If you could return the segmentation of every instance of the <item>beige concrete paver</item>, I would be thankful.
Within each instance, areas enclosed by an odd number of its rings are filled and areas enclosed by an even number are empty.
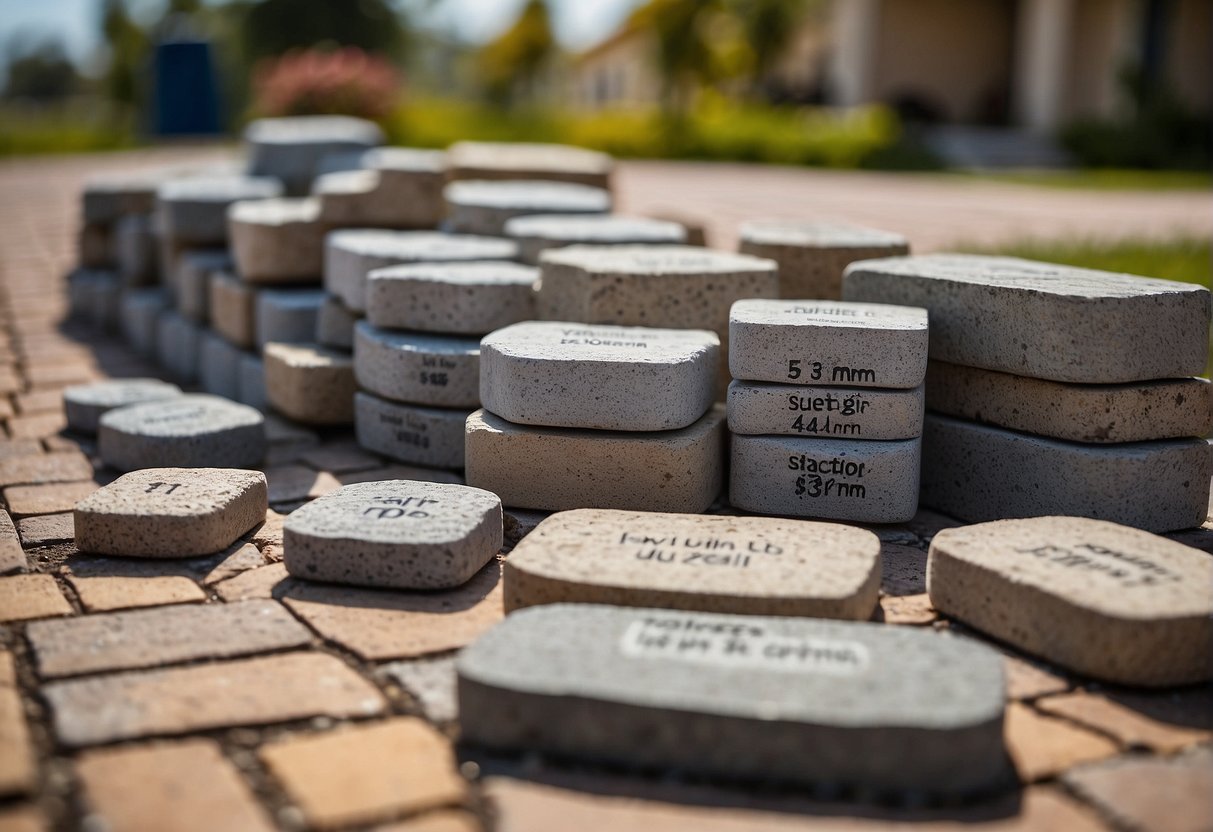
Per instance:
[[[938,612],[931,606],[928,595],[924,593],[903,596],[885,595],[881,596],[879,603],[884,622],[890,624],[921,625],[929,624],[939,618]]]
[[[74,540],[74,518],[71,512],[41,515],[18,519],[16,525],[22,544],[27,548]]]
[[[33,806],[23,806],[19,805],[0,809],[0,832],[44,832],[49,828],[43,815],[40,810]]]
[[[69,575],[67,579],[87,612],[105,612],[124,609],[206,601],[207,596],[196,583],[184,576],[160,576],[138,577],[108,576],[84,577]]]
[[[25,456],[33,454],[41,454],[45,451],[41,442],[36,439],[9,439],[0,441],[0,460],[21,456]]]
[[[264,565],[264,558],[254,544],[239,541],[224,553],[223,557],[203,576],[202,581],[206,586],[223,581]]]
[[[716,793],[705,789],[646,784],[637,786],[622,778],[590,775],[559,778],[558,784],[499,776],[488,777],[483,785],[498,832],[605,832],[616,830],[642,830],[650,832],[868,832],[895,830],[902,832],[1037,832],[1041,830],[1065,830],[1069,832],[1099,832],[1106,829],[1089,810],[1052,788],[1035,787],[1013,797],[972,806],[938,810],[900,811],[859,805],[817,803],[792,798],[766,801],[735,793]]]
[[[66,451],[34,455],[22,455],[0,459],[0,487],[30,484],[40,484],[89,480],[93,475],[93,467],[88,458],[79,452]]]
[[[263,832],[274,828],[234,766],[223,757],[218,745],[210,739],[192,739],[179,742],[117,748],[85,752],[76,762],[75,769],[83,785],[90,815],[109,832]]]
[[[282,783],[293,801],[300,806],[309,824],[323,829],[386,820],[401,814],[457,804],[465,798],[467,785],[457,772],[450,741],[421,719],[408,717],[345,728],[318,735],[281,740],[262,748],[259,754],[273,776]]]
[[[14,439],[40,439],[51,436],[66,428],[67,424],[65,415],[59,412],[39,413],[26,416],[16,416],[7,421],[9,435]]]
[[[17,686],[16,673],[11,652],[0,652],[0,797],[28,793],[34,789],[37,777],[37,766],[21,699]]]
[[[445,592],[400,592],[342,587],[296,581],[281,597],[288,607],[324,637],[366,660],[398,659],[448,651],[465,646],[504,617],[499,563],[495,561],[484,568],[464,586]]]
[[[467,812],[459,810],[440,810],[427,813],[417,818],[375,827],[374,832],[479,832],[482,828],[475,816]]]
[[[73,611],[71,606],[63,595],[53,577],[46,574],[23,574],[0,578],[0,622],[8,622],[67,615],[71,615]]]
[[[0,575],[8,574],[25,571],[28,566],[25,554],[21,546],[20,539],[15,526],[10,516],[6,511],[0,510]]]
[[[32,623],[25,632],[34,651],[40,676],[50,678],[108,671],[160,666],[206,658],[228,658],[304,646],[312,640],[309,632],[278,603],[271,601],[250,601],[238,603],[205,605],[185,604]]]
[[[1131,748],[1143,748],[1169,754],[1213,738],[1213,696],[1207,685],[1197,689],[1188,689],[1182,692],[1154,694],[1127,694],[1122,701],[1097,693],[1082,691],[1039,699],[1035,704],[1038,709],[1052,715],[1068,719],[1114,738],[1124,746]]]
[[[214,584],[213,588],[220,598],[229,603],[252,599],[268,599],[280,594],[294,582],[287,573],[285,565],[281,563],[273,563],[245,571],[233,577]]]
[[[19,517],[67,512],[72,511],[76,503],[97,489],[97,483],[90,481],[17,486],[8,487],[3,490],[3,496],[12,516]]]
[[[52,708],[56,735],[63,744],[76,747],[156,735],[174,735],[222,727],[268,724],[317,716],[339,717],[370,716],[380,713],[387,705],[378,690],[340,660],[322,653],[299,652],[163,670],[126,672],[51,683],[42,689]]]
[[[300,500],[310,500],[337,490],[341,485],[331,473],[313,470],[302,465],[285,465],[266,469],[269,492],[269,502],[275,504]]]
[[[1008,704],[1005,716],[1005,738],[1008,751],[1021,781],[1026,784],[1053,777],[1076,764],[1102,759],[1116,755],[1117,745],[1107,738],[1069,722],[1040,714],[1027,705],[1013,702]]]
[[[1213,824],[1213,751],[1207,748],[1170,759],[1139,757],[1127,757],[1074,769],[1063,775],[1063,782],[1078,795],[1091,802],[1119,828],[1155,832],[1207,832]]]

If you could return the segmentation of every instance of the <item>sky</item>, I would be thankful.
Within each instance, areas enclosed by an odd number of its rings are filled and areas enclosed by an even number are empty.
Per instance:
[[[98,46],[98,21],[101,0],[0,0],[0,49],[6,52],[15,34],[23,41],[42,35],[54,35],[63,42],[71,58],[85,67]],[[424,24],[458,34],[460,38],[474,42],[489,40],[512,22],[525,0],[400,0],[405,8],[418,10]],[[587,47],[613,33],[630,9],[639,4],[640,0],[549,0],[557,36],[566,47],[576,49]],[[162,0],[128,0],[128,5],[135,14],[155,16]]]

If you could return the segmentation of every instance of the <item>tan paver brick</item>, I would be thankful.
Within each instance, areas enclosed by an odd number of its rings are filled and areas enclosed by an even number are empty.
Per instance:
[[[39,485],[12,486],[3,490],[4,499],[13,517],[20,517],[72,511],[76,503],[98,488],[97,483],[90,481],[67,483],[55,483]]]
[[[379,457],[352,444],[333,444],[306,451],[300,457],[301,462],[317,470],[337,474],[368,470],[381,465],[382,461]]]
[[[137,577],[111,576],[81,577],[72,575],[67,578],[78,596],[85,610],[89,612],[103,612],[134,608],[206,601],[206,594],[195,582],[184,576],[159,576]]]
[[[1016,796],[970,807],[935,810],[892,810],[846,804],[824,804],[795,799],[761,801],[744,794],[716,792],[702,788],[639,784],[622,778],[603,776],[562,777],[558,785],[500,776],[486,778],[484,789],[498,832],[609,832],[616,830],[643,830],[649,832],[883,832],[894,829],[906,832],[1037,832],[1044,829],[1071,832],[1107,832],[1091,811],[1050,787],[1033,787]]]
[[[302,465],[286,465],[266,469],[269,492],[269,502],[275,504],[293,501],[314,499],[337,490],[341,485],[333,475],[324,471],[318,472]]]
[[[1206,832],[1213,827],[1213,752],[1207,748],[1170,759],[1127,757],[1075,769],[1063,775],[1063,782],[1081,797],[1090,802],[1114,821],[1118,828],[1154,832]]]
[[[60,590],[54,578],[46,574],[23,574],[0,578],[0,622],[7,622],[67,615],[71,615],[73,611],[71,606]]]
[[[15,525],[7,512],[0,510],[0,575],[8,574],[25,571],[28,567],[27,559],[21,545]]]
[[[1042,699],[1035,704],[1037,708],[1049,714],[1068,719],[1113,737],[1126,747],[1143,748],[1170,754],[1213,737],[1213,699],[1207,685],[1200,689],[1173,693],[1129,695],[1127,701],[1138,705],[1139,710],[1100,694],[1081,691]],[[1152,717],[1149,711],[1155,711],[1161,718]]]
[[[223,556],[202,578],[202,582],[207,585],[226,580],[263,565],[265,560],[254,544],[240,541],[235,544],[226,551]]]
[[[1052,694],[1064,692],[1070,689],[1071,683],[1065,678],[1054,673],[1035,663],[1010,655],[1004,655],[1004,667],[1008,700],[1028,700]]]
[[[395,592],[296,582],[283,594],[282,599],[292,610],[325,638],[339,644],[364,659],[375,660],[413,657],[461,648],[472,641],[504,617],[499,562],[494,560],[462,587],[446,592]]]
[[[282,783],[294,802],[300,806],[309,824],[325,829],[389,819],[402,814],[460,803],[466,794],[466,784],[456,771],[453,751],[447,738],[418,718],[406,717],[373,724],[344,728],[320,735],[286,739],[263,747],[259,754],[273,776]]]
[[[70,385],[84,383],[100,378],[101,374],[94,368],[84,363],[64,363],[52,364],[48,363],[29,368],[30,384],[33,389],[58,388]]]
[[[457,810],[437,810],[413,819],[375,827],[374,832],[479,832],[482,828],[478,820],[468,812]]]
[[[312,640],[309,632],[276,601],[250,601],[234,604],[180,605],[33,623],[27,629],[27,637],[33,648],[40,675],[50,678],[96,672],[160,666],[204,658],[227,658],[304,646]]]
[[[16,685],[16,675],[11,652],[0,652],[0,797],[31,792],[36,787],[37,769],[29,732],[20,695]]]
[[[0,832],[44,832],[49,828],[40,810],[33,806],[15,806],[10,808],[0,809]]]
[[[63,398],[62,391],[57,389],[40,390],[22,394],[18,394],[15,398],[16,410],[23,415],[36,413],[53,412],[63,409]]]
[[[52,707],[56,734],[62,743],[75,747],[155,735],[180,734],[216,728],[267,724],[317,716],[339,717],[370,716],[382,712],[387,704],[377,689],[341,661],[324,653],[300,652],[162,670],[127,672],[52,683],[43,687],[44,695]]]
[[[890,624],[915,625],[922,625],[929,624],[938,619],[938,613],[931,605],[927,593],[901,596],[887,595],[881,596],[879,603],[884,622]]]
[[[44,450],[41,442],[36,439],[9,439],[0,441],[0,461],[14,457],[36,454],[42,454]]]
[[[26,416],[16,416],[7,421],[9,435],[14,439],[40,439],[54,435],[66,428],[67,424],[65,413],[57,412],[38,413]]]
[[[30,454],[0,459],[0,488],[17,485],[83,481],[93,477],[93,468],[88,458],[77,451],[68,451],[34,455]]]
[[[268,832],[274,828],[233,765],[223,757],[217,744],[210,739],[193,739],[180,742],[91,751],[81,755],[75,767],[84,788],[91,815],[111,832]]]
[[[246,571],[232,578],[213,584],[213,590],[227,603],[251,599],[269,599],[295,583],[287,573],[285,565],[281,563],[272,563],[268,565]]]
[[[1039,714],[1029,706],[1013,702],[1008,704],[1005,716],[1005,737],[1007,748],[1022,783],[1030,783],[1055,776],[1073,765],[1103,759],[1115,755],[1118,750],[1115,743],[1105,737],[1063,720]]]
[[[30,548],[49,544],[74,540],[74,515],[70,512],[33,516],[17,520],[16,525],[23,546]]]

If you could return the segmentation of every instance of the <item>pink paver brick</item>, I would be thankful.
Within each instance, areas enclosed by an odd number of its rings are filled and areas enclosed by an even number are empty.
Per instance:
[[[493,561],[466,584],[454,590],[443,592],[399,592],[352,588],[295,581],[281,598],[294,612],[325,638],[337,643],[364,659],[377,660],[412,657],[462,648],[504,618],[499,561]]]
[[[79,452],[68,451],[33,455],[22,455],[0,459],[0,488],[16,485],[80,481],[91,479],[93,475],[93,468],[88,458]]]
[[[262,761],[302,810],[310,825],[326,829],[391,819],[398,815],[461,803],[467,792],[467,783],[458,775],[450,742],[444,736],[420,719],[407,717],[338,729],[324,734],[280,740],[260,749]]]
[[[90,814],[110,832],[229,832],[270,832],[274,827],[233,765],[223,757],[218,745],[210,739],[191,739],[186,741],[91,751],[81,755],[74,766],[83,786]]]
[[[71,615],[73,611],[71,606],[60,590],[54,578],[46,574],[22,574],[0,578],[0,622],[8,622],[67,615]]]
[[[157,735],[175,735],[217,728],[268,724],[318,716],[339,717],[372,716],[382,712],[387,704],[378,690],[341,661],[328,654],[299,652],[162,670],[126,672],[51,683],[42,690],[52,709],[56,735],[62,744],[77,747]]]
[[[17,686],[16,673],[11,652],[0,652],[0,797],[29,793],[35,788],[37,777],[37,767],[23,706]]]
[[[195,582],[184,576],[154,576],[142,577],[102,576],[90,577],[68,576],[68,580],[87,612],[105,612],[124,609],[206,601],[207,596]]]
[[[12,516],[19,517],[67,512],[72,511],[76,503],[90,494],[99,486],[90,480],[78,482],[15,486],[3,489],[4,499]]]
[[[160,666],[205,658],[228,658],[303,646],[311,642],[311,633],[280,605],[272,601],[250,601],[233,604],[177,605],[32,623],[26,633],[35,654],[40,675],[49,678],[98,672]]]
[[[7,512],[0,510],[0,575],[8,574],[25,571],[28,567],[26,556],[21,546],[20,539],[13,521]]]

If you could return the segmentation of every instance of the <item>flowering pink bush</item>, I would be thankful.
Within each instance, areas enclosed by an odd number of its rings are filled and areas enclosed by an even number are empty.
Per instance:
[[[310,50],[292,50],[275,59],[266,59],[259,64],[254,74],[255,106],[259,114],[267,116],[338,114],[374,119],[382,118],[393,109],[402,82],[395,68],[385,59],[351,46],[334,51]]]

